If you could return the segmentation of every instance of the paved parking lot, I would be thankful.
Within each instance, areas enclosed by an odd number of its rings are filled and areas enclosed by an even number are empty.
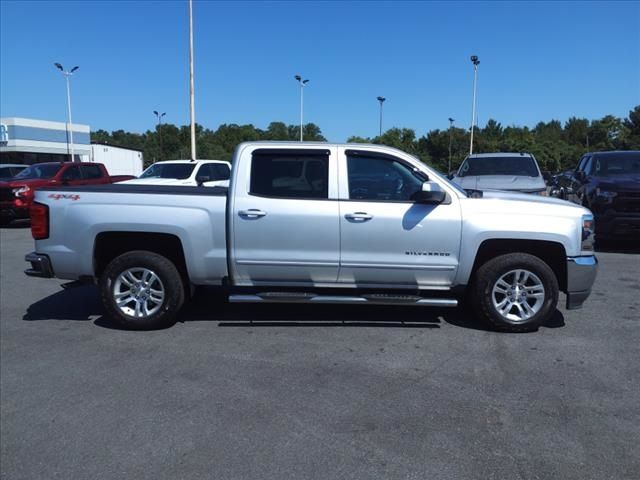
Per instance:
[[[243,479],[521,479],[640,479],[640,253],[611,251],[599,254],[601,268],[593,293],[583,310],[567,312],[561,306],[552,322],[533,334],[502,334],[484,330],[469,315],[457,310],[314,306],[239,306],[220,303],[214,295],[203,294],[174,328],[153,332],[129,332],[116,329],[103,315],[94,286],[63,290],[60,281],[25,278],[23,255],[33,248],[28,228],[0,229],[0,315],[1,475],[3,479],[165,479],[188,478]]]

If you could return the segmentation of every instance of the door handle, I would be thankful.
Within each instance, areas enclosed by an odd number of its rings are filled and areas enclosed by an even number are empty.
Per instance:
[[[350,213],[345,215],[346,219],[355,221],[364,222],[369,220],[373,218],[373,215],[371,215],[365,212],[356,212],[354,213]]]
[[[256,209],[249,209],[247,210],[243,210],[239,211],[239,215],[242,217],[251,218],[258,218],[266,216],[266,212]]]

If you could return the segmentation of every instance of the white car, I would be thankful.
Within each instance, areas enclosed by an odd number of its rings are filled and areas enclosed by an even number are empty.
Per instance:
[[[127,184],[152,185],[177,185],[194,186],[203,185],[209,187],[228,187],[231,167],[230,163],[222,160],[173,160],[157,162],[148,167],[138,178],[126,181],[120,183]]]

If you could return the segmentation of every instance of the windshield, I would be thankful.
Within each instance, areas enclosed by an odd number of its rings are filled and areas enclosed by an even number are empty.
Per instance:
[[[629,153],[596,155],[595,162],[594,175],[597,176],[640,174],[640,152]]]
[[[497,157],[469,157],[465,160],[460,168],[458,175],[459,177],[472,176],[497,175],[507,175],[537,177],[539,174],[536,164],[532,157],[528,156],[501,156]]]
[[[61,164],[37,164],[29,167],[25,169],[19,173],[13,178],[17,179],[47,179],[51,178],[55,176],[62,166]]]
[[[152,165],[141,174],[139,178],[157,178],[180,179],[185,179],[189,178],[195,166],[195,163],[159,163]]]

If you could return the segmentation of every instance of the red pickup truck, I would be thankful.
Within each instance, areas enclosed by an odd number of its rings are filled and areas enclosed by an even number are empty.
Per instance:
[[[14,220],[29,218],[29,208],[33,201],[34,190],[41,187],[60,186],[75,186],[114,183],[135,178],[127,175],[110,176],[102,163],[51,162],[35,164],[30,166],[8,181],[0,182],[0,224],[7,224]]]

